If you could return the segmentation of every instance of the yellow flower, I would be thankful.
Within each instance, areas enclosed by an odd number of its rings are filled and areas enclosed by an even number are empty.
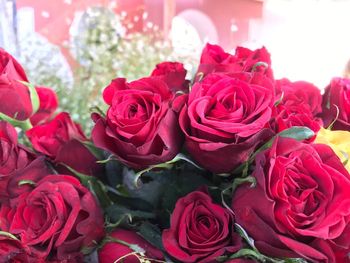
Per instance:
[[[350,159],[349,161],[350,155],[350,132],[341,130],[333,131],[322,128],[321,129],[320,131],[319,131],[315,140],[315,143],[320,143],[324,144],[329,145],[345,165],[345,167],[350,173]]]

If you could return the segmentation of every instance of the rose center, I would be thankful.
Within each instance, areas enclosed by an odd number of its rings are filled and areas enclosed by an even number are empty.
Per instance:
[[[198,221],[200,225],[201,224],[203,226],[207,227],[205,228],[210,228],[211,223],[210,222],[207,216],[201,216]]]
[[[133,118],[137,113],[137,106],[135,105],[130,105],[128,113],[128,117],[131,118]]]

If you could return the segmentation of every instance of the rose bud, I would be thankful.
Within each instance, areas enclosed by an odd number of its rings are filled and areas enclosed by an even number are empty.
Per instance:
[[[58,104],[58,99],[56,94],[52,89],[44,87],[37,87],[35,88],[39,97],[39,108],[37,112],[30,118],[30,120],[33,126],[35,126],[39,124],[47,121],[52,117],[53,113],[57,110]]]
[[[27,131],[26,134],[36,151],[48,156],[57,166],[57,167],[61,172],[68,173],[68,170],[63,168],[62,164],[66,165],[81,173],[88,175],[98,175],[101,169],[100,165],[96,163],[97,159],[83,143],[88,141],[79,124],[73,122],[68,113],[62,112],[50,121],[44,124],[38,125]]]
[[[10,198],[14,198],[24,191],[28,190],[29,186],[27,185],[19,185],[21,180],[28,180],[35,181],[40,179],[51,171],[47,166],[43,158],[39,158],[35,159],[35,155],[22,145],[18,143],[17,133],[14,127],[10,124],[0,120],[0,202],[7,202]]]
[[[276,94],[277,99],[282,99],[281,103],[283,103],[286,107],[293,106],[299,106],[300,110],[312,115],[315,116],[322,111],[321,105],[322,101],[322,96],[320,91],[317,87],[310,83],[305,81],[298,81],[292,82],[285,78],[275,81],[276,90],[277,96]]]
[[[185,80],[187,72],[184,67],[182,63],[176,62],[163,62],[158,64],[157,64],[155,69],[152,71],[151,76],[160,78],[162,80],[168,85],[171,90],[175,93],[178,91],[188,92],[189,81]]]
[[[7,115],[12,118],[23,121],[29,118],[32,114],[33,110],[30,95],[29,88],[19,81],[24,81],[29,82],[24,71],[20,64],[9,54],[4,50],[0,48],[0,101],[1,99],[0,108],[0,113]]]

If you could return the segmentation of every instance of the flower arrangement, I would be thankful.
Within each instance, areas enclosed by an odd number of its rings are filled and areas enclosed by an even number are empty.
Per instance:
[[[58,104],[56,95],[51,89],[30,84],[21,65],[5,50],[0,51],[0,262],[236,262],[271,262],[275,263],[330,262],[350,262],[350,178],[348,162],[349,146],[349,79],[334,78],[323,95],[317,87],[305,81],[276,80],[273,75],[269,53],[264,47],[256,50],[237,47],[233,56],[216,45],[207,44],[203,50],[197,74],[190,80],[186,80],[186,71],[180,62],[163,62],[157,65],[149,76],[130,81],[124,78],[115,78],[102,92],[106,110],[97,109],[91,116],[94,125],[89,139],[66,111],[55,114]]]

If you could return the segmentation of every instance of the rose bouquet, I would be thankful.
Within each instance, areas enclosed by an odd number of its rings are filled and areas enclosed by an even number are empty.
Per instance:
[[[193,80],[186,80],[186,71],[180,62],[165,62],[158,64],[149,76],[129,82],[123,78],[115,78],[103,91],[102,95],[108,110],[96,108],[91,117],[94,124],[90,140],[66,112],[55,113],[58,103],[55,93],[48,88],[34,86],[28,82],[25,72],[16,60],[3,49],[0,53],[0,262],[232,262],[271,262],[275,263],[330,262],[350,262],[350,168],[348,162],[350,151],[350,79],[334,78],[322,96],[320,90],[309,82],[274,78],[269,54],[264,47],[253,51],[239,46],[233,54],[225,53],[220,46],[207,44],[203,50],[197,74]]]

